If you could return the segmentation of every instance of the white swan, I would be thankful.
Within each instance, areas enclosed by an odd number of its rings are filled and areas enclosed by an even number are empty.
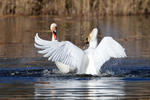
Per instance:
[[[112,57],[115,58],[119,58],[126,57],[125,49],[116,41],[111,37],[104,37],[101,41],[99,45],[97,47],[97,39],[98,29],[96,28],[95,27],[89,35],[88,40],[89,44],[89,48],[83,51],[83,50],[79,48],[75,45],[68,41],[64,41],[60,42],[56,41],[49,41],[41,39],[38,35],[38,33],[36,34],[35,39],[35,44],[34,44],[36,48],[43,49],[38,52],[45,55],[44,56],[44,57],[48,57],[48,60],[51,60],[56,62],[60,62],[67,65],[72,66],[75,68],[77,68],[77,73],[80,74],[85,74],[98,75],[100,74],[99,71],[102,65]]]
[[[76,71],[77,68],[72,66],[71,68],[69,65],[67,65],[62,63],[58,61],[55,61],[55,63],[57,67],[61,73],[67,73]],[[58,33],[59,35],[58,31],[58,28],[56,23],[52,23],[50,27],[50,29],[52,32],[52,41],[58,41],[59,38]]]

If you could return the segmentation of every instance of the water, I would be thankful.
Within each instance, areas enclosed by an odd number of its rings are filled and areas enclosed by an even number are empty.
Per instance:
[[[13,99],[14,100],[27,99],[31,100],[32,99],[73,99],[92,99],[90,100],[99,99],[117,100],[125,99],[134,100],[132,99],[141,100],[145,100],[150,99],[150,85],[149,87],[150,81],[150,40],[150,22],[150,17],[140,16],[116,17],[109,17],[99,18],[95,17],[82,19],[84,18],[58,17],[53,17],[49,16],[43,17],[12,16],[7,16],[5,17],[0,17],[0,31],[1,29],[0,38],[0,99],[3,100]],[[79,46],[80,48],[84,48],[84,42],[83,42],[92,29],[92,28],[97,27],[101,30],[99,33],[99,41],[104,36],[111,36],[121,43],[126,49],[127,54],[129,58],[121,59],[112,59],[104,64],[101,70],[101,76],[80,75],[70,74],[66,74],[66,75],[59,73],[54,63],[50,62],[46,58],[42,58],[41,55],[36,52],[38,50],[33,47],[35,33],[38,32],[40,36],[45,39],[50,39],[51,33],[50,35],[49,26],[51,22],[55,22],[58,24],[60,36],[61,40],[68,40]]]
[[[89,99],[94,100],[101,99],[114,100],[131,99],[129,100],[138,99],[142,99],[147,100],[147,98],[150,98],[150,89],[149,83],[150,79],[133,79],[110,77],[101,77],[103,78],[97,77],[87,77],[81,78],[76,76],[76,78],[70,78],[70,79],[66,77],[59,78],[39,77],[5,77],[0,79],[1,84],[0,85],[0,99],[4,100],[5,99],[11,99],[16,100],[25,99],[29,100],[34,99],[69,99],[67,100],[74,99]]]
[[[46,39],[50,39],[51,33],[50,35],[49,27],[52,22],[56,22],[58,25],[61,40],[67,40],[72,42],[82,48],[84,44],[83,42],[88,35],[94,27],[98,27],[100,32],[99,33],[99,40],[104,36],[111,36],[121,43],[126,49],[126,51],[128,55],[128,57],[145,57],[149,58],[150,56],[150,46],[148,46],[150,43],[150,33],[149,35],[150,30],[149,25],[150,27],[150,17],[140,16],[117,17],[110,17],[99,18],[95,17],[84,19],[80,18],[60,17],[33,17],[13,16],[9,16],[5,17],[1,17],[0,20],[0,31],[1,29],[0,38],[0,57],[32,57],[42,57],[36,52],[37,50],[33,47],[35,33],[38,32],[42,38]]]

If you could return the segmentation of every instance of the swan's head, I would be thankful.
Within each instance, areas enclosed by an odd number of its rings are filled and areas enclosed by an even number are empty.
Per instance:
[[[50,28],[52,32],[56,32],[57,26],[57,24],[56,23],[52,23],[50,26]]]
[[[90,34],[89,34],[87,39],[86,37],[87,43],[94,41],[98,41],[97,40],[98,29],[96,28],[94,28]]]
[[[57,24],[56,23],[52,23],[50,26],[50,30],[52,31],[52,34],[55,40],[57,39],[58,32],[57,31]]]

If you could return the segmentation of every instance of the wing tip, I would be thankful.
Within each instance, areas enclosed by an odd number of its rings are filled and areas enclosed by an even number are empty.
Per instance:
[[[38,48],[38,46],[35,42],[34,45],[34,47]]]

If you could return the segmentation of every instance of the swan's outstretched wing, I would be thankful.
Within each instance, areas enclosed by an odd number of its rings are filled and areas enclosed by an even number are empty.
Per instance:
[[[115,58],[121,58],[126,57],[125,49],[116,41],[111,37],[104,37],[101,41],[100,43],[96,49],[94,53],[94,57],[95,63],[98,68],[97,68],[99,71],[99,67],[100,67],[107,61],[112,57]]]
[[[73,44],[71,42],[67,41],[62,42],[54,41],[49,41],[41,39],[38,35],[38,32],[35,37],[35,47],[40,49],[42,50],[38,51],[39,53],[44,54],[44,57],[48,57],[48,61],[49,60],[60,62],[67,65],[75,67],[80,67],[82,60],[83,54],[84,56],[84,51]]]

